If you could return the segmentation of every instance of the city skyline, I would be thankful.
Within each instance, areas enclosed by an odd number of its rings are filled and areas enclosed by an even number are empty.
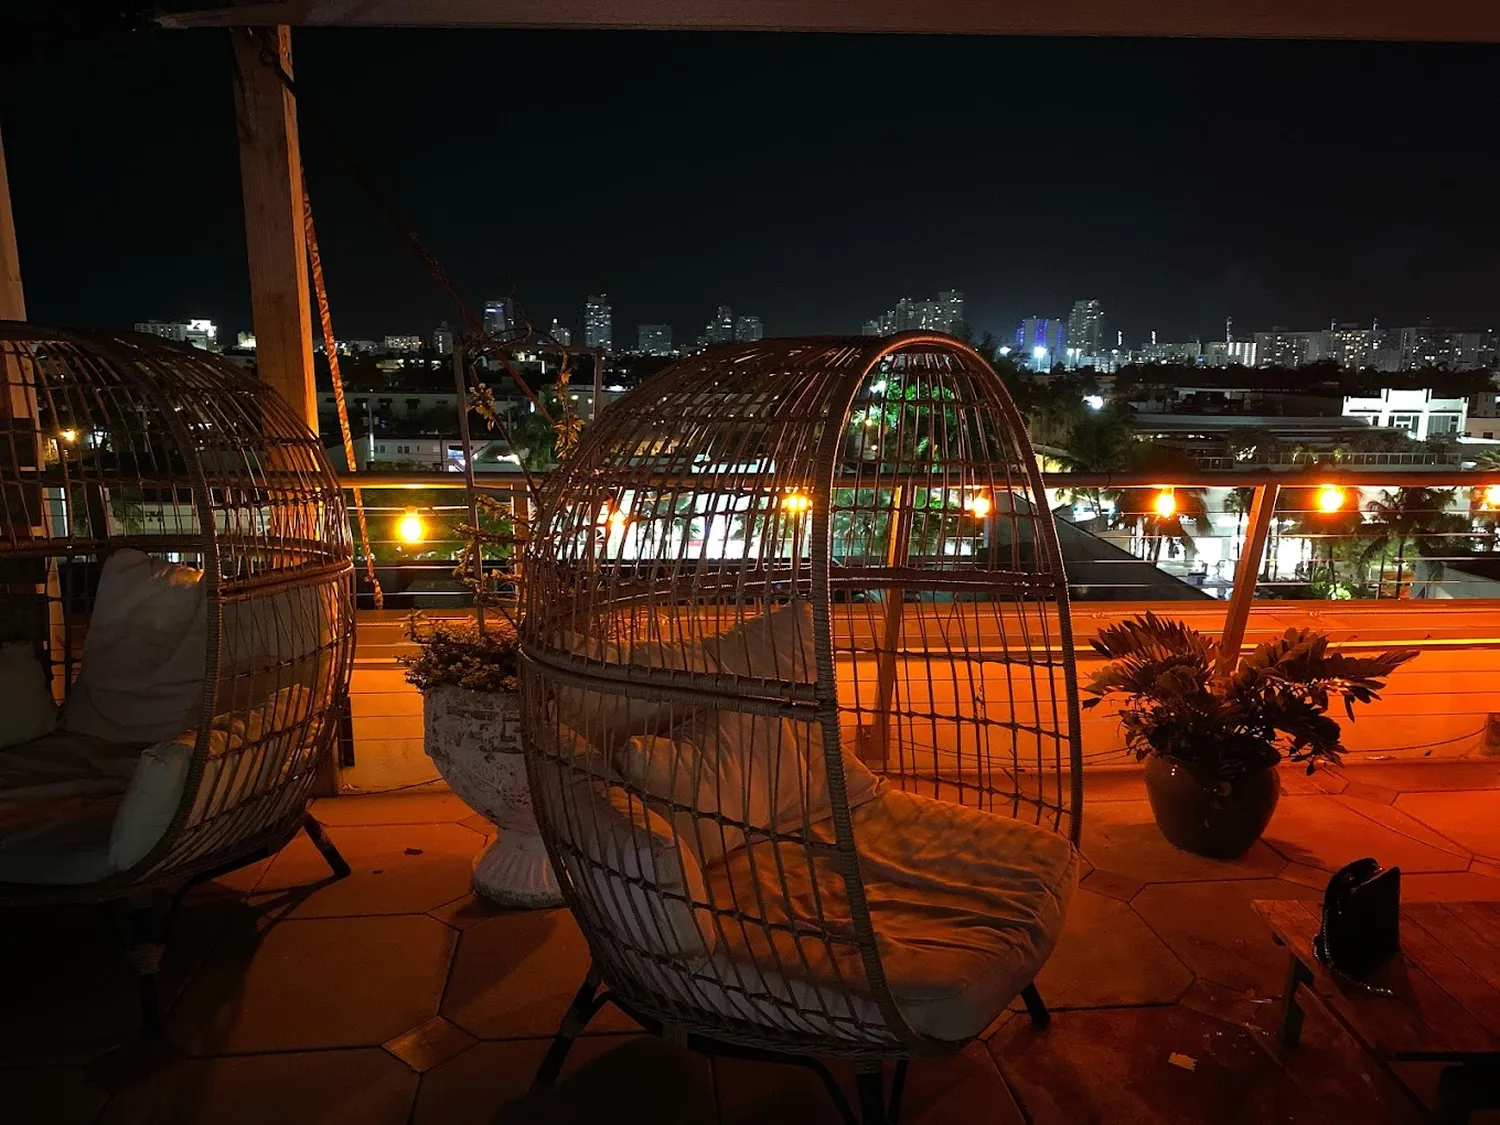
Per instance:
[[[293,39],[299,85],[440,261],[476,312],[496,293],[512,294],[537,326],[575,319],[588,293],[611,292],[621,338],[637,323],[668,324],[689,340],[720,304],[755,309],[775,334],[852,333],[900,295],[961,289],[972,330],[1005,336],[1027,315],[1066,318],[1074,300],[1097,297],[1127,338],[1216,339],[1227,315],[1248,326],[1437,322],[1488,327],[1500,305],[1500,233],[1492,228],[1487,186],[1500,168],[1485,77],[1496,48],[1392,44],[1105,41],[505,32],[341,35],[299,28]],[[0,101],[27,292],[35,319],[121,325],[177,315],[211,319],[232,331],[251,327],[228,66],[217,40],[194,34],[148,34],[36,52],[0,74]],[[459,319],[304,113],[304,156],[339,334],[372,338]],[[552,173],[537,175],[504,146],[491,155],[460,107],[485,105],[488,62],[505,57],[514,119],[532,136],[563,139],[537,151]],[[875,76],[898,65],[945,75],[944,114],[889,102]],[[1054,120],[1070,128],[1038,154],[1015,140]],[[643,121],[674,141],[660,156],[641,158],[636,141]],[[868,175],[788,176],[845,155]],[[753,123],[728,146],[709,124],[725,116]],[[945,147],[964,156],[928,173],[919,153]],[[772,67],[778,82],[746,84],[735,76]],[[449,172],[455,151],[467,154],[464,174]]]

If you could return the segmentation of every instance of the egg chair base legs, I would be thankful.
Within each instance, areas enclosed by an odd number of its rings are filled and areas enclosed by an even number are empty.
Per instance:
[[[336,879],[341,879],[351,874],[351,869],[327,835],[325,829],[311,814],[306,813],[301,826],[313,844],[327,863]]]
[[[162,1030],[158,982],[159,968],[173,911],[161,912],[154,900],[131,902],[126,918],[127,958],[136,974],[143,1032],[149,1037],[158,1036]]]
[[[1045,1029],[1050,1023],[1051,1016],[1035,984],[1035,982],[1024,987],[1020,995],[1034,1027],[1038,1029]]]
[[[846,1125],[896,1125],[908,1067],[907,1059],[898,1059],[895,1065],[888,1097],[886,1093],[883,1069],[879,1062],[863,1064],[856,1069],[860,1112],[856,1114],[833,1075],[822,1061],[815,1057],[762,1050],[694,1034],[669,1036],[660,1023],[625,1006],[608,990],[601,991],[601,979],[597,969],[591,968],[568,1010],[532,1084],[532,1092],[544,1090],[555,1084],[571,1047],[593,1016],[607,1003],[613,1003],[650,1033],[669,1038],[691,1050],[705,1055],[801,1066],[813,1072],[821,1081]]]

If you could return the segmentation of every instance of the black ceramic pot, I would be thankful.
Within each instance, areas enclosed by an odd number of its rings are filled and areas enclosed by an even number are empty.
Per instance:
[[[1279,773],[1274,766],[1258,768],[1229,780],[1219,779],[1214,772],[1190,764],[1152,754],[1145,762],[1146,789],[1155,819],[1165,838],[1178,848],[1206,857],[1230,859],[1243,855],[1263,833],[1274,812],[1280,796]]]

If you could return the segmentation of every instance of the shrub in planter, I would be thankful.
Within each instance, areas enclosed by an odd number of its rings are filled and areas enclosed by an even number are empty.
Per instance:
[[[424,749],[454,793],[497,825],[497,838],[474,859],[473,882],[477,893],[507,906],[539,907],[560,905],[562,898],[535,820],[521,747],[519,709],[516,695],[518,643],[515,631],[506,624],[481,632],[472,625],[441,624],[422,630],[415,623],[411,634],[420,646],[417,654],[401,657],[407,679],[423,693]]]
[[[1376,700],[1388,675],[1417,654],[1413,649],[1358,656],[1330,649],[1327,636],[1296,628],[1222,668],[1218,642],[1179,622],[1147,614],[1101,630],[1092,647],[1111,661],[1086,684],[1086,709],[1117,696],[1128,749],[1145,762],[1147,790],[1157,824],[1171,843],[1190,852],[1224,858],[1240,856],[1259,838],[1272,817],[1281,789],[1275,767],[1283,756],[1306,765],[1310,774],[1320,762],[1337,762],[1342,749],[1340,723],[1327,712],[1340,700],[1351,721],[1355,704]]]

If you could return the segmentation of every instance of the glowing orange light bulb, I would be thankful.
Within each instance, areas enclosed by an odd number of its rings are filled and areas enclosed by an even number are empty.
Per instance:
[[[1177,506],[1173,489],[1169,487],[1158,493],[1153,504],[1154,510],[1157,515],[1165,518],[1173,516],[1177,510]]]
[[[1327,485],[1320,489],[1317,495],[1317,503],[1320,510],[1325,513],[1333,513],[1341,510],[1345,502],[1345,493],[1343,489],[1332,485]]]
[[[782,498],[781,505],[785,511],[795,514],[800,514],[809,511],[812,506],[811,498],[800,492],[792,492],[787,494]]]
[[[1485,505],[1492,508],[1500,508],[1500,485],[1492,485],[1485,488],[1483,498]]]
[[[628,515],[623,509],[615,509],[610,514],[608,518],[608,522],[612,532],[617,534],[621,532],[628,521]]]
[[[988,497],[982,494],[978,494],[968,498],[965,503],[965,509],[977,519],[984,519],[992,510],[992,502]]]
[[[425,538],[426,531],[424,522],[414,509],[409,508],[397,523],[397,535],[405,543],[412,544],[422,542]]]

